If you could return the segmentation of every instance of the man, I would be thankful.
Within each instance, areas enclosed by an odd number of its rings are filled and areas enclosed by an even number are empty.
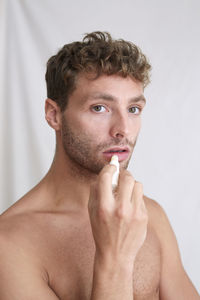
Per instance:
[[[139,300],[143,299],[186,300],[199,300],[197,292],[186,274],[182,265],[176,239],[163,209],[154,201],[143,195],[142,184],[135,180],[127,169],[141,126],[141,114],[146,101],[142,92],[149,81],[150,64],[140,50],[132,43],[121,40],[113,40],[108,33],[96,32],[86,35],[83,41],[66,45],[48,61],[46,77],[48,98],[45,104],[46,120],[56,133],[56,153],[51,167],[42,181],[5,212],[1,215],[0,230],[1,247],[0,264],[0,300],[22,300],[37,299],[54,300],[58,299],[67,300]],[[112,190],[112,177],[117,168],[109,163],[114,154],[118,156],[120,164],[120,174],[117,188]]]

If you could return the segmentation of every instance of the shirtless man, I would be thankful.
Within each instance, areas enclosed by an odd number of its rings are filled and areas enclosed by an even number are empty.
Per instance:
[[[0,300],[7,300],[140,300],[198,300],[199,296],[183,268],[175,236],[163,209],[153,200],[143,195],[142,185],[126,170],[137,140],[141,125],[141,113],[145,105],[143,91],[149,80],[150,66],[145,57],[136,46],[128,42],[112,40],[109,34],[97,32],[87,35],[83,41],[66,45],[48,61],[46,75],[48,98],[45,104],[46,121],[56,132],[56,150],[53,162],[48,172],[42,181],[0,216]],[[120,173],[118,187],[113,191],[111,185],[112,176],[117,168],[109,164],[113,152],[118,155],[120,163]]]

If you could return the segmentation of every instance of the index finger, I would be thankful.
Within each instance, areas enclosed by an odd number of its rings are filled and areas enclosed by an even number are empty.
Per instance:
[[[100,198],[103,201],[107,199],[108,200],[112,198],[113,200],[112,185],[112,177],[114,173],[115,173],[117,169],[116,166],[108,164],[102,169],[99,175],[97,182],[97,188],[98,194]]]

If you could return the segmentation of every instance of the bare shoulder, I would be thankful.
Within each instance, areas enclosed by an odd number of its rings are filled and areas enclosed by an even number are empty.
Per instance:
[[[166,244],[174,245],[178,246],[177,243],[176,237],[173,230],[166,213],[163,208],[159,203],[152,199],[146,196],[144,196],[144,201],[148,212],[150,225],[153,227],[160,241],[162,248],[165,248]],[[177,251],[178,253],[178,247],[176,247]]]
[[[48,275],[45,267],[42,261],[41,249],[41,234],[39,233],[40,227],[38,223],[38,216],[33,211],[20,209],[17,204],[17,207],[12,207],[0,216],[0,298],[5,299],[27,299],[30,292],[34,295],[35,291],[32,290],[32,284],[34,281],[35,287],[40,287],[45,290],[48,285]],[[22,290],[24,294],[21,294]],[[27,295],[26,291],[27,288]]]
[[[34,214],[28,213],[5,214],[0,216],[0,299],[13,300],[22,299],[20,300],[30,299],[30,294],[32,299],[58,299],[52,290],[48,287],[48,274],[42,260],[41,249],[41,238],[38,239],[39,236],[37,222],[34,230],[34,223],[36,219]]]
[[[36,257],[36,248],[32,248],[33,242],[35,246],[35,243],[39,241],[36,238],[36,231],[38,231],[37,226],[36,218],[33,213],[28,212],[26,213],[12,213],[4,214],[0,216],[0,246],[1,244],[0,251],[1,256],[0,263],[4,265],[6,258],[10,260],[12,256],[13,257],[18,257],[18,258],[27,256],[29,263]],[[12,266],[14,267],[17,262]],[[34,228],[35,225],[35,230]]]
[[[164,211],[160,204],[156,201],[150,198],[145,195],[143,197],[145,204],[146,207],[148,212],[150,222],[151,222],[155,223],[154,222],[158,221],[158,220],[164,212]]]
[[[147,208],[148,209],[149,209],[151,213],[158,213],[159,211],[163,211],[163,209],[159,203],[153,199],[144,195],[143,199],[144,199],[145,204]]]
[[[200,298],[195,288],[187,274],[183,266],[176,236],[173,230],[166,214],[164,210],[161,205],[154,200],[144,196],[144,199],[148,213],[150,226],[154,228],[160,242],[162,255],[161,263],[162,265],[161,271],[160,286],[160,295],[161,299],[192,299],[196,300]]]
[[[42,222],[39,220],[42,219],[37,212],[37,211],[32,208],[32,199],[28,194],[19,200],[2,214],[0,216],[0,239],[1,249],[0,247],[1,254],[1,258],[6,257],[9,257],[17,255],[18,258],[20,255],[25,257],[28,252],[27,259],[30,261],[37,257],[36,253],[39,249],[35,246],[40,244],[40,240],[42,237],[42,232],[41,228]],[[5,262],[1,259],[1,263]]]
[[[31,190],[17,201],[5,211],[0,215],[0,238],[4,240],[13,242],[14,244],[20,243],[24,246],[29,243],[30,240],[34,241],[35,238],[41,235],[37,234],[45,223],[43,215],[47,211],[43,208],[46,207],[44,203],[46,197],[42,191],[37,186]]]
[[[143,199],[144,199],[145,204],[149,215],[149,220],[152,224],[152,226],[157,225],[161,223],[166,226],[167,225],[166,222],[169,224],[168,218],[166,214],[166,213],[161,205],[156,201],[144,195]]]
[[[28,224],[28,219],[30,220],[29,216],[12,215],[6,216],[2,215],[1,217],[0,215],[0,242],[1,246],[0,251],[1,251],[1,255],[7,255],[9,256],[11,251],[14,255],[15,248],[23,252],[25,251],[28,232],[28,227],[30,227],[31,220]]]
[[[169,264],[172,264],[173,266],[177,266],[182,269],[182,265],[180,253],[176,237],[171,225],[166,214],[164,210],[160,204],[154,200],[144,196],[144,199],[148,213],[149,217],[149,223],[150,225],[154,230],[159,240],[161,248],[162,256],[162,270],[164,270],[164,265],[168,266],[169,268]]]
[[[14,240],[16,241],[20,236],[21,235],[25,235],[29,230],[29,234],[33,224],[35,215],[33,210],[30,207],[31,207],[31,203],[29,208],[27,204],[29,201],[29,197],[25,196],[16,202],[4,212],[0,215],[0,238],[8,240]]]

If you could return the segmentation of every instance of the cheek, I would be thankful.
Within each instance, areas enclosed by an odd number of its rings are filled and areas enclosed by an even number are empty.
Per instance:
[[[73,121],[73,129],[74,135],[79,136],[80,139],[86,143],[90,144],[90,148],[93,145],[97,145],[101,143],[106,139],[105,135],[106,131],[105,125],[103,122],[100,124],[96,122],[92,122],[91,120],[85,118],[83,119],[77,118],[77,119]]]
[[[141,119],[140,117],[137,124],[137,128],[136,126],[137,130],[138,134],[141,128],[142,122],[141,123]]]
[[[130,132],[135,136],[137,136],[139,134],[141,127],[141,119],[139,116],[138,118],[130,121],[129,125],[131,129]]]
[[[105,133],[107,129],[108,131],[109,125],[108,119],[107,121],[106,118],[100,118],[94,117],[90,115],[89,115],[82,118],[77,118],[76,123],[76,128],[78,128],[82,131],[93,133],[97,136],[98,132]]]
[[[78,132],[86,131],[87,126],[88,128],[88,123],[89,123],[87,119],[84,119],[80,117],[76,115],[76,116],[71,115],[70,118],[67,119],[70,126],[72,128]]]

